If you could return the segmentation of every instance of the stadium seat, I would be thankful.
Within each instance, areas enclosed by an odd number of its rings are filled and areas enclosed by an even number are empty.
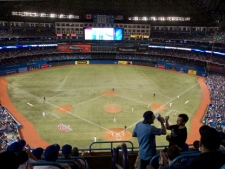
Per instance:
[[[199,156],[200,152],[198,153],[188,153],[182,154],[174,159],[170,164],[169,169],[183,169],[184,167],[185,166],[190,162],[195,159],[195,158]],[[174,166],[177,162],[179,164],[175,166]]]
[[[29,165],[34,166],[55,166],[59,168],[60,169],[64,169],[64,167],[59,164],[55,162],[40,161],[36,162],[28,162]]]
[[[89,168],[87,167],[87,165],[88,167],[87,162],[83,157],[79,156],[72,156],[71,159],[78,159],[83,161],[85,166],[85,169]],[[63,156],[59,156],[58,159],[59,160],[68,160],[63,157]]]
[[[184,152],[189,150],[189,145],[186,143],[185,142],[183,149]]]
[[[124,142],[121,146],[121,147],[113,148],[111,152],[112,152],[112,169],[127,169],[129,168],[128,159],[127,147],[125,143]],[[119,149],[121,148],[122,150],[122,159],[123,163],[122,166],[123,166],[122,168],[120,164],[118,164],[119,154]]]
[[[80,169],[80,167],[78,163],[73,160],[63,159],[61,160],[57,160],[57,163],[68,163],[66,164],[71,163],[75,166],[76,166],[76,169]]]

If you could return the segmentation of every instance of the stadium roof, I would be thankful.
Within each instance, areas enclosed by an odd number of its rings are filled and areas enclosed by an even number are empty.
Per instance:
[[[87,14],[95,14],[118,15],[123,15],[125,18],[135,16],[172,16],[191,17],[192,22],[213,23],[217,21],[221,21],[224,17],[225,11],[225,0],[30,0],[24,1],[15,0],[13,1],[1,1],[0,4],[1,17],[10,15],[12,11],[18,11],[25,12],[23,11],[36,12],[44,12],[57,13],[82,15]]]

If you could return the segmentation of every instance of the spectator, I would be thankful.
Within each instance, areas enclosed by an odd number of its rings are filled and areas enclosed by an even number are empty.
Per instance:
[[[159,165],[158,169],[166,169],[168,168],[170,164],[173,160],[174,159],[180,155],[180,150],[178,146],[174,145],[171,146],[167,149],[166,156],[163,151],[160,151],[159,164]],[[154,169],[154,167],[150,165],[146,167],[148,168],[146,169]],[[179,165],[179,163],[178,163],[173,166]]]
[[[165,135],[166,133],[166,129],[163,122],[163,118],[159,115],[158,120],[161,124],[161,128],[157,128],[150,124],[153,124],[155,119],[155,116],[152,111],[147,111],[143,114],[144,120],[143,122],[138,122],[134,128],[132,136],[138,138],[139,146],[139,151],[141,162],[140,167],[141,169],[145,169],[148,164],[149,164],[150,160],[156,153],[156,148],[155,135],[161,135],[161,134]]]
[[[44,149],[40,147],[37,148],[32,150],[32,154],[38,159],[36,160],[41,160],[42,158],[42,154],[43,156]]]
[[[200,135],[201,135],[207,130],[211,128],[212,128],[212,127],[205,125],[204,125],[200,127],[199,130]],[[218,150],[225,150],[225,148],[222,144],[222,139],[219,147]]]
[[[28,156],[26,152],[25,151],[21,151],[16,153],[11,151],[7,151],[0,153],[0,161],[1,167],[3,167],[7,169],[18,169],[19,166],[24,163],[28,160]]]
[[[65,144],[62,148],[62,155],[63,155],[65,159],[71,159],[72,160],[71,156],[72,154],[72,146],[67,144]],[[77,169],[77,166],[72,163],[67,163],[71,168],[72,169]]]
[[[199,148],[199,143],[201,143],[197,140],[193,142],[193,147],[195,147],[191,150],[196,151],[200,151]]]
[[[225,165],[225,154],[219,151],[217,151],[220,145],[221,141],[219,133],[213,128],[210,128],[208,129],[202,133],[200,140],[200,144],[201,154],[195,159],[186,166],[185,169],[197,169],[201,168],[208,169],[220,169],[220,168],[224,163]]]
[[[54,145],[51,145],[47,147],[44,152],[44,157],[46,161],[52,162],[56,162],[58,158],[59,152],[59,151],[58,147]],[[48,166],[34,166],[34,169],[49,169],[50,167]],[[63,164],[65,163],[61,164],[59,165],[61,165],[66,169],[71,169],[69,165],[67,164]],[[51,168],[52,169],[58,169],[58,167],[51,166]]]
[[[84,158],[84,161],[80,159],[78,159],[74,160],[79,163],[81,168],[81,169],[85,169],[85,162],[86,164],[86,169],[90,168],[89,167],[87,162]],[[83,151],[81,155],[79,155],[79,149],[76,147],[75,146],[72,150],[72,156],[76,156],[79,157],[79,156],[83,157],[84,153]]]
[[[184,150],[184,146],[187,138],[187,129],[185,125],[189,118],[188,117],[186,114],[179,114],[177,120],[177,124],[175,125],[169,125],[168,119],[169,121],[169,116],[166,116],[165,120],[166,122],[166,128],[167,130],[171,130],[171,134],[168,134],[166,138],[169,143],[169,146],[176,145],[180,148],[181,152],[182,151]]]

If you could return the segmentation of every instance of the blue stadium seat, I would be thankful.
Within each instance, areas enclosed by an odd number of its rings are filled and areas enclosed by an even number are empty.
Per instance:
[[[124,142],[121,146],[121,147],[113,148],[111,152],[112,154],[112,169],[128,169],[129,167],[128,160],[128,156],[127,147],[125,143]],[[122,167],[120,166],[122,165],[118,164],[119,154],[119,149],[121,148],[122,150],[122,162],[123,162]]]
[[[183,169],[184,167],[185,166],[197,157],[199,156],[200,152],[198,153],[186,153],[179,156],[174,159],[171,163],[169,167],[169,169]],[[174,165],[178,163],[178,165],[174,166]]]
[[[184,152],[189,150],[189,146],[186,142],[183,147],[183,150]]]

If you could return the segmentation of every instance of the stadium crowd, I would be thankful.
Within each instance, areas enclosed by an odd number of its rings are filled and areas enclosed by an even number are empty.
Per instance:
[[[0,134],[1,146],[0,148],[4,149],[8,147],[8,145],[9,145],[14,142],[14,141],[19,140],[20,136],[18,130],[18,129],[20,125],[13,117],[9,111],[4,107],[0,105],[0,121],[1,119],[0,128]]]
[[[17,168],[22,169],[27,167],[28,162],[36,162],[39,160],[43,159],[49,162],[56,162],[59,157],[65,159],[74,160],[76,163],[68,162],[67,164],[60,164],[65,168],[77,169],[76,165],[77,162],[80,168],[85,168],[86,161],[82,157],[79,159],[74,159],[73,156],[78,157],[80,154],[78,148],[72,146],[67,144],[60,149],[60,146],[56,144],[48,146],[45,150],[40,147],[32,149],[27,145],[25,140],[21,140],[18,131],[18,123],[3,106],[0,106],[0,117],[1,121],[0,126],[1,151],[0,156],[0,161],[1,165],[6,165],[10,168],[15,169]],[[206,132],[200,132],[201,136],[199,143],[199,146],[202,153],[194,160],[187,165],[186,169],[193,168],[191,169],[199,168],[204,161],[207,161],[204,166],[205,169],[213,164],[212,160],[219,157],[219,161],[216,165],[215,169],[225,164],[225,160],[224,155],[217,151],[222,140],[225,140],[225,103],[225,76],[217,74],[212,74],[210,73],[205,81],[209,88],[211,96],[211,104],[210,104],[203,120],[206,125],[212,126],[213,127],[204,131]],[[114,59],[138,60],[153,61],[161,61],[186,65],[205,67],[207,62],[211,62],[225,66],[225,60],[220,56],[208,54],[183,51],[159,49],[150,49],[147,53],[135,54],[124,54],[116,53]],[[57,48],[43,48],[22,49],[8,50],[0,51],[0,57],[1,59],[0,66],[37,61],[48,60],[46,61],[59,60],[86,59],[93,59],[92,54],[70,53],[65,53],[57,51]],[[162,163],[156,168],[167,168],[171,161],[181,154],[179,153],[184,151],[186,138],[182,146],[178,145],[171,137],[177,137],[178,133],[173,134],[173,130],[171,126],[164,126],[164,120],[166,120],[166,125],[168,121],[168,117],[164,119],[160,117],[157,118],[161,124],[161,129],[154,129],[156,135],[166,134],[166,129],[171,130],[171,134],[167,138],[169,147],[165,149],[169,159],[164,158],[164,153],[160,152],[160,157],[167,161],[167,166],[162,165]],[[155,117],[151,112],[143,115],[144,119],[143,124],[140,122],[141,127],[134,130],[133,136],[139,137],[139,133],[144,134],[141,129],[146,128],[145,124],[152,124],[155,118]],[[178,115],[178,118],[183,118],[177,120],[177,125],[183,124],[183,130],[185,127],[188,117]],[[152,158],[156,152],[152,151],[153,152],[146,161],[146,154],[142,155],[144,151],[141,150],[142,163],[149,164],[149,158]],[[199,38],[196,36],[194,40],[212,40],[213,34]],[[219,32],[218,37],[218,41],[222,39],[225,35],[224,32]],[[0,35],[7,37],[9,36],[7,32],[1,31]],[[26,36],[33,31],[23,31],[25,37]],[[22,36],[21,32],[15,32],[14,36]],[[174,152],[175,156],[170,156],[169,152]],[[37,169],[45,168],[40,166],[33,168]],[[169,38],[174,35],[167,34]],[[214,129],[215,127],[219,132],[218,134]],[[144,148],[140,143],[140,149]],[[150,142],[155,140],[151,138]],[[32,168],[29,164],[28,168]],[[211,136],[215,139],[210,139]],[[98,56],[95,53],[94,56]]]
[[[136,59],[148,61],[162,61],[187,65],[191,66],[195,66],[206,67],[207,62],[213,63],[217,65],[225,65],[225,61],[223,56],[200,53],[195,52],[183,51],[163,49],[149,49],[149,51],[144,53],[134,54],[125,54],[117,53],[114,58],[109,59]],[[0,51],[0,57],[1,59],[0,66],[10,65],[15,64],[36,61],[46,60],[50,61],[58,58],[59,59],[100,59],[96,53],[94,54],[69,53],[64,53],[59,51],[54,47],[51,47],[43,49],[41,48],[19,49],[9,50]]]
[[[207,33],[202,31],[190,33],[190,31],[183,32],[175,31],[171,32],[169,31],[153,31],[151,34],[151,38],[167,39],[174,40],[180,39],[181,40],[188,40],[195,41],[210,42],[221,43],[225,43],[224,39],[225,35],[225,30],[223,29],[220,30],[216,32],[212,32],[212,31],[207,32]]]
[[[225,132],[225,97],[224,99],[225,93],[225,76],[223,76],[219,74],[210,74],[206,79],[206,84],[207,84],[210,91],[211,97],[211,103],[209,106],[204,119],[205,124],[212,126],[216,128],[220,131]]]

